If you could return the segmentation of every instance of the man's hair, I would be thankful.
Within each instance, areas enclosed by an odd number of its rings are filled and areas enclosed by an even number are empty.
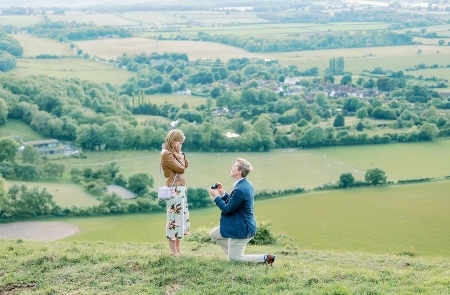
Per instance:
[[[241,175],[242,177],[246,177],[250,172],[253,168],[251,164],[246,160],[241,158],[237,158],[236,162],[238,163],[238,170],[242,172]]]

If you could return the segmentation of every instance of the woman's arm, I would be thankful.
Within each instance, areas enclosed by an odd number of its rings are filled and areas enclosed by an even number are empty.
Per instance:
[[[167,166],[170,170],[174,171],[175,173],[182,174],[185,172],[186,166],[185,167],[184,163],[180,163],[175,156],[171,153],[167,151],[162,156],[162,161],[163,165]]]

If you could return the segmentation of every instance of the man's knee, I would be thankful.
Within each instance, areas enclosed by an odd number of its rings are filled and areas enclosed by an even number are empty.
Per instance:
[[[217,240],[219,238],[221,238],[220,231],[219,227],[214,228],[212,231],[211,229],[210,235],[212,239]]]

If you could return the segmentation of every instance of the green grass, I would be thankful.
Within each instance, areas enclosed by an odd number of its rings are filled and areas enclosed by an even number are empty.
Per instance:
[[[118,14],[100,13],[93,13],[88,14],[71,11],[67,11],[64,15],[48,15],[49,19],[54,22],[68,22],[87,23],[85,24],[92,23],[98,26],[112,26],[127,27],[140,25],[138,21],[132,20],[127,19]]]
[[[450,237],[447,233],[449,220],[450,200],[448,196],[450,180],[425,183],[358,189],[312,192],[293,196],[259,201],[255,202],[255,210],[258,221],[271,221],[273,232],[286,234],[294,239],[294,244],[303,249],[343,251],[357,251],[382,254],[392,254],[413,249],[418,255],[450,257]],[[66,238],[65,241],[116,242],[130,242],[135,243],[156,242],[163,240],[166,217],[164,213],[64,219],[82,230],[76,235]],[[220,211],[215,207],[190,211],[191,229],[195,230],[201,227],[212,228],[219,223]]]
[[[426,45],[410,45],[406,46],[397,46],[379,47],[359,48],[337,49],[275,53],[270,53],[264,54],[266,58],[279,60],[283,63],[297,65],[301,71],[314,67],[318,67],[321,73],[328,67],[330,58],[344,57],[345,63],[345,70],[357,75],[363,70],[372,70],[377,67],[381,67],[385,70],[393,70],[398,71],[424,63],[428,65],[436,64],[444,66],[448,64],[447,60],[450,60],[450,46]],[[417,51],[422,49],[422,54],[418,55]]]
[[[164,37],[173,37],[179,35],[187,37],[196,37],[200,31],[213,35],[252,36],[265,36],[269,35],[275,37],[280,37],[285,38],[292,34],[311,33],[333,31],[349,31],[372,30],[380,30],[385,29],[390,25],[386,23],[332,23],[324,25],[322,24],[298,23],[279,23],[275,24],[269,23],[259,23],[257,24],[248,24],[232,26],[185,27],[180,28],[173,32],[147,32],[142,34],[142,36],[151,37],[158,37],[160,34]],[[267,22],[264,20],[259,20],[252,14],[240,14],[248,20],[242,21],[237,18],[238,14],[231,17],[224,16],[222,12],[222,18],[217,19],[217,13],[211,12],[211,14],[195,15],[194,18],[200,22],[209,22],[214,21],[223,23],[225,22],[248,22],[252,21]]]
[[[450,149],[450,140],[440,140],[432,142],[357,146],[334,147],[300,150],[296,149],[275,150],[268,153],[210,153],[186,152],[190,167],[185,171],[189,187],[207,187],[217,181],[222,181],[228,190],[232,182],[229,178],[229,170],[236,158],[243,157],[250,161],[254,167],[250,177],[257,190],[267,189],[271,190],[296,187],[303,187],[310,189],[330,182],[334,184],[342,173],[352,173],[356,179],[363,180],[367,169],[376,167],[385,170],[389,180],[395,180],[431,177],[441,177],[450,175],[450,157],[444,157]],[[54,161],[68,164],[67,172],[73,167],[82,169],[86,167],[98,167],[106,163],[117,162],[121,172],[127,177],[137,172],[146,172],[153,176],[156,181],[158,176],[159,151],[117,151],[115,152],[86,152],[87,159],[66,158]]]
[[[36,16],[28,15],[30,16],[9,15],[0,15],[0,24],[3,25],[13,25],[19,27],[25,27],[37,24],[37,23],[41,22],[41,20],[40,16]]]
[[[53,200],[61,207],[67,207],[69,208],[73,205],[80,207],[90,207],[98,205],[100,202],[96,199],[83,191],[81,187],[75,184],[71,183],[64,183],[42,182],[11,181],[6,182],[8,188],[14,185],[18,185],[19,186],[23,184],[27,186],[29,190],[34,187],[38,187],[40,192],[44,187],[53,196]]]
[[[298,294],[312,295],[321,294],[394,294],[411,295],[415,294],[440,295],[449,293],[450,279],[448,273],[450,266],[450,260],[446,258],[428,258],[387,255],[373,255],[357,253],[344,253],[302,250],[294,251],[282,246],[259,247],[251,246],[247,247],[247,253],[265,253],[272,252],[277,255],[274,268],[268,266],[226,262],[223,252],[218,246],[209,244],[183,243],[184,255],[178,258],[168,256],[165,243],[139,245],[131,243],[106,244],[102,243],[34,243],[30,242],[0,241],[0,293],[12,294],[6,290],[13,288],[13,294],[183,294],[195,295],[238,294],[265,295],[281,294],[285,295]]]
[[[44,38],[40,38],[27,34],[13,34],[15,35],[10,35],[20,43],[24,50],[23,57],[35,57],[43,54],[61,56],[75,56],[74,52],[70,48],[69,43],[62,43],[55,40]]]
[[[22,121],[21,120],[13,119],[7,119],[9,120],[5,124],[0,126],[0,137],[21,136],[23,141],[31,141],[36,140],[47,139],[41,135],[34,130],[28,125]]]
[[[10,73],[23,77],[35,75],[45,75],[58,78],[78,78],[82,80],[87,80],[98,83],[109,83],[113,85],[121,85],[126,82],[128,78],[135,76],[135,74],[124,69],[120,69],[114,66],[94,61],[90,59],[74,58],[42,59],[33,59],[23,58],[21,59],[17,59],[17,67]]]

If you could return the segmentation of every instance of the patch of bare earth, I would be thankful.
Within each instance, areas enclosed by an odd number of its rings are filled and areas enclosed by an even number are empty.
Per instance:
[[[34,241],[53,241],[62,239],[72,235],[78,232],[79,228],[70,224],[61,222],[48,222],[40,221],[38,222],[21,222],[4,224],[0,224],[0,239],[18,239]]]
[[[0,295],[11,295],[19,293],[21,290],[26,289],[32,289],[36,287],[36,284],[34,283],[23,283],[21,284],[9,284],[3,287],[0,287]]]
[[[122,197],[124,199],[131,199],[136,197],[137,195],[134,193],[123,187],[116,185],[108,185],[107,190],[108,193],[115,193]]]

